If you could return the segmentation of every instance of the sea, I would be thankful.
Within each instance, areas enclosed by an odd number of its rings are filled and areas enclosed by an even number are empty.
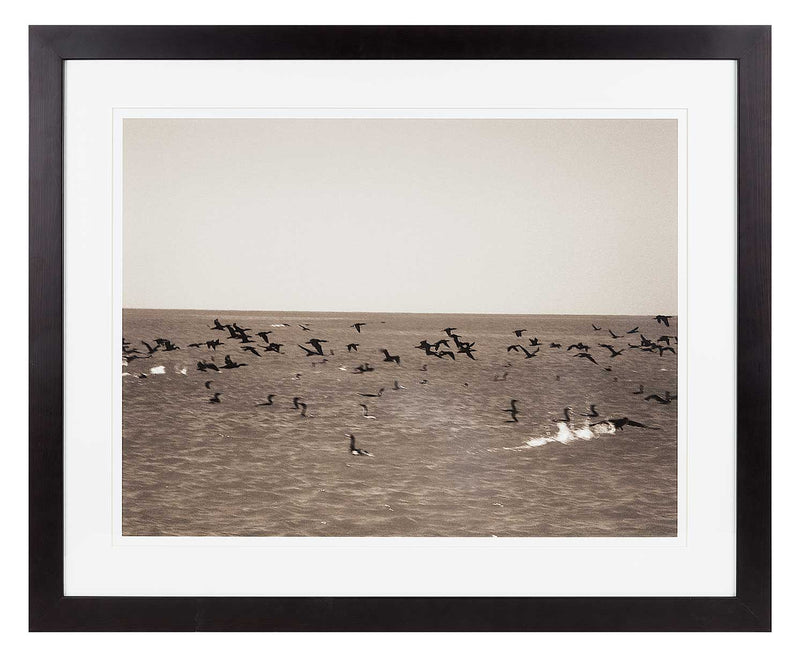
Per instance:
[[[678,324],[674,316],[667,327],[650,316],[624,316],[330,313],[124,309],[123,316],[122,416],[122,533],[127,536],[570,537],[676,536],[677,532],[677,448]],[[250,342],[213,327],[215,321],[243,329]],[[474,360],[461,351],[445,329],[470,346]],[[416,347],[445,339],[436,356]],[[351,452],[349,433],[369,455]],[[645,340],[674,350],[642,349]],[[243,367],[224,368],[226,356]],[[267,341],[284,345],[268,352]],[[401,362],[386,361],[383,349]]]

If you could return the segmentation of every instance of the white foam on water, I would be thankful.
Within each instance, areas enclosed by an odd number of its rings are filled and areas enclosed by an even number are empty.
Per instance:
[[[149,371],[150,375],[161,374],[165,374],[165,366],[161,366],[151,367]]]
[[[593,426],[587,425],[577,428],[570,427],[566,422],[561,421],[557,423],[557,431],[555,435],[549,435],[534,437],[529,439],[524,444],[517,447],[503,448],[509,450],[519,450],[542,446],[551,443],[558,442],[562,444],[568,444],[577,441],[588,441],[600,436],[614,434],[616,430],[613,424],[603,422]]]

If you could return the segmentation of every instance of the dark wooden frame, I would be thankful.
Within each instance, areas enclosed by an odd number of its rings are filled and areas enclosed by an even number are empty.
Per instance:
[[[769,630],[771,625],[771,378],[771,143],[771,31],[768,26],[628,27],[242,27],[34,26],[29,31],[30,119],[30,436],[29,621],[31,630],[371,630],[546,630],[550,631],[659,630]],[[64,597],[63,592],[63,318],[62,150],[63,64],[68,59],[725,59],[738,61],[738,235],[736,591],[735,597],[557,598],[312,598]]]

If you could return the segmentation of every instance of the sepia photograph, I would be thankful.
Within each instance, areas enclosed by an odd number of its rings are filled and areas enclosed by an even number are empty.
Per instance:
[[[122,536],[361,537],[674,537],[678,535],[679,173],[678,119],[666,118],[133,118],[122,120],[121,224]]]

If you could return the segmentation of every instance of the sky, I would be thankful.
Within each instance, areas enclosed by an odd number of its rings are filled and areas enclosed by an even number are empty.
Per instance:
[[[555,314],[677,314],[678,290],[677,121],[670,119],[135,119],[123,120],[123,307],[285,311]]]

